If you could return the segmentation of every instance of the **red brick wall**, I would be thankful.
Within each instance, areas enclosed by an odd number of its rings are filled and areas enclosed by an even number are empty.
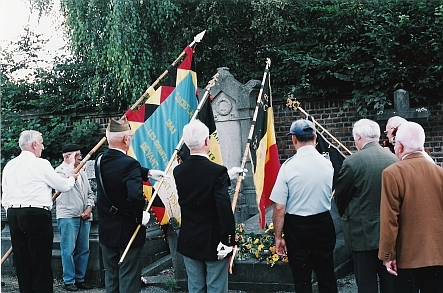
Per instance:
[[[324,100],[304,99],[298,99],[301,108],[309,114],[329,132],[339,140],[346,148],[352,152],[356,152],[352,135],[352,125],[361,118],[354,108],[350,108],[340,114],[345,99]],[[426,134],[425,149],[429,154],[443,168],[443,101],[439,98],[434,98],[420,103],[419,107],[427,107],[431,114],[427,122],[422,120],[418,121],[423,127]],[[274,100],[273,103],[276,137],[279,150],[280,160],[282,163],[295,153],[290,138],[286,136],[292,121],[306,117],[299,111],[294,111],[286,105],[286,100]],[[111,116],[118,118],[122,114],[107,114],[105,119],[102,115],[90,115],[90,119],[95,122],[101,124],[103,133]],[[385,129],[386,121],[377,121],[381,128],[381,139],[385,140],[386,138],[383,133]],[[366,118],[374,119],[376,112],[374,111]],[[341,148],[340,148],[345,155],[349,154]],[[325,132],[324,136],[329,138]],[[335,142],[334,145],[338,146]]]
[[[352,152],[356,152],[352,135],[352,125],[361,118],[353,107],[340,114],[345,99],[328,100],[299,99],[300,107],[311,116],[329,132],[334,136],[348,149]],[[421,120],[415,121],[423,126],[426,136],[425,149],[429,154],[439,165],[443,167],[443,152],[442,148],[443,140],[443,101],[437,98],[424,101],[425,105],[421,104],[420,107],[427,107],[430,112],[430,116],[427,121]],[[293,155],[294,151],[291,140],[286,135],[292,122],[297,119],[306,117],[299,111],[295,112],[286,105],[286,100],[274,101],[273,108],[277,143],[279,149],[280,161],[283,162]],[[383,133],[385,129],[386,121],[377,121],[381,128],[381,139],[385,140],[386,138]],[[366,118],[374,120],[376,112],[375,111]],[[340,148],[345,155],[349,154],[341,148]],[[324,133],[327,138],[329,136]],[[335,142],[334,145],[338,146]]]

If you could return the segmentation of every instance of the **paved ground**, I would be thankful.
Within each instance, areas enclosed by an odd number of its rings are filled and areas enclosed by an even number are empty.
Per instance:
[[[338,293],[357,293],[357,288],[354,279],[354,275],[350,274],[344,278],[338,280]],[[6,293],[14,293],[19,292],[18,287],[17,279],[14,277],[1,275],[2,282],[5,282],[5,285],[1,287],[1,292]],[[142,293],[165,293],[172,292],[159,287],[150,286],[142,289]],[[66,293],[67,291],[63,288],[63,284],[60,279],[54,282],[54,293]],[[96,293],[105,293],[104,288],[97,288],[89,290],[80,290],[77,292]],[[250,293],[252,292],[246,291],[229,290],[230,293]],[[183,291],[174,291],[177,293],[183,293]],[[314,290],[314,293],[319,292]]]

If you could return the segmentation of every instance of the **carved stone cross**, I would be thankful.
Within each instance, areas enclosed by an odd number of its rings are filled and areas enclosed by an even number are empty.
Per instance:
[[[391,117],[395,116],[399,116],[408,120],[423,119],[427,120],[430,115],[430,111],[426,107],[414,108],[410,108],[409,94],[406,90],[401,89],[394,91],[394,109],[388,109],[376,115],[376,120],[378,121],[387,120]]]

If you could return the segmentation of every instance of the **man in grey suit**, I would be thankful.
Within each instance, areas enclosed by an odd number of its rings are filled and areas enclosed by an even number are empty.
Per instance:
[[[339,173],[335,188],[335,198],[338,210],[343,222],[345,241],[352,252],[354,264],[354,271],[359,293],[374,293],[378,292],[377,274],[380,281],[380,292],[393,292],[393,276],[388,274],[382,262],[378,258],[378,254],[380,230],[380,209],[382,170],[399,160],[390,151],[385,149],[379,144],[380,128],[376,122],[368,119],[361,119],[354,124],[353,135],[358,152],[345,159]]]

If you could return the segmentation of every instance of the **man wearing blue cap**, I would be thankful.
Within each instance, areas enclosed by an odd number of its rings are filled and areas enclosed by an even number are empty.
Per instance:
[[[74,187],[70,190],[61,194],[56,200],[56,215],[58,227],[61,236],[60,241],[61,257],[62,261],[64,286],[67,291],[76,291],[79,289],[91,289],[91,287],[84,282],[90,251],[89,250],[89,235],[92,218],[92,209],[95,204],[95,196],[91,189],[85,170],[80,170]],[[81,146],[77,144],[68,144],[62,148],[62,154],[64,161],[55,169],[57,173],[64,177],[68,177],[80,163],[82,158]],[[69,161],[72,156],[76,157],[73,164]]]
[[[334,171],[331,162],[320,154],[315,148],[316,132],[314,124],[310,121],[301,119],[293,122],[288,135],[291,135],[293,144],[297,153],[285,162],[281,167],[270,197],[274,204],[273,220],[275,232],[276,251],[280,255],[287,255],[292,272],[296,292],[312,292],[311,276],[313,270],[317,277],[320,293],[330,292],[337,293],[336,279],[334,274],[333,251],[336,240],[335,228],[330,214],[333,176]]]

